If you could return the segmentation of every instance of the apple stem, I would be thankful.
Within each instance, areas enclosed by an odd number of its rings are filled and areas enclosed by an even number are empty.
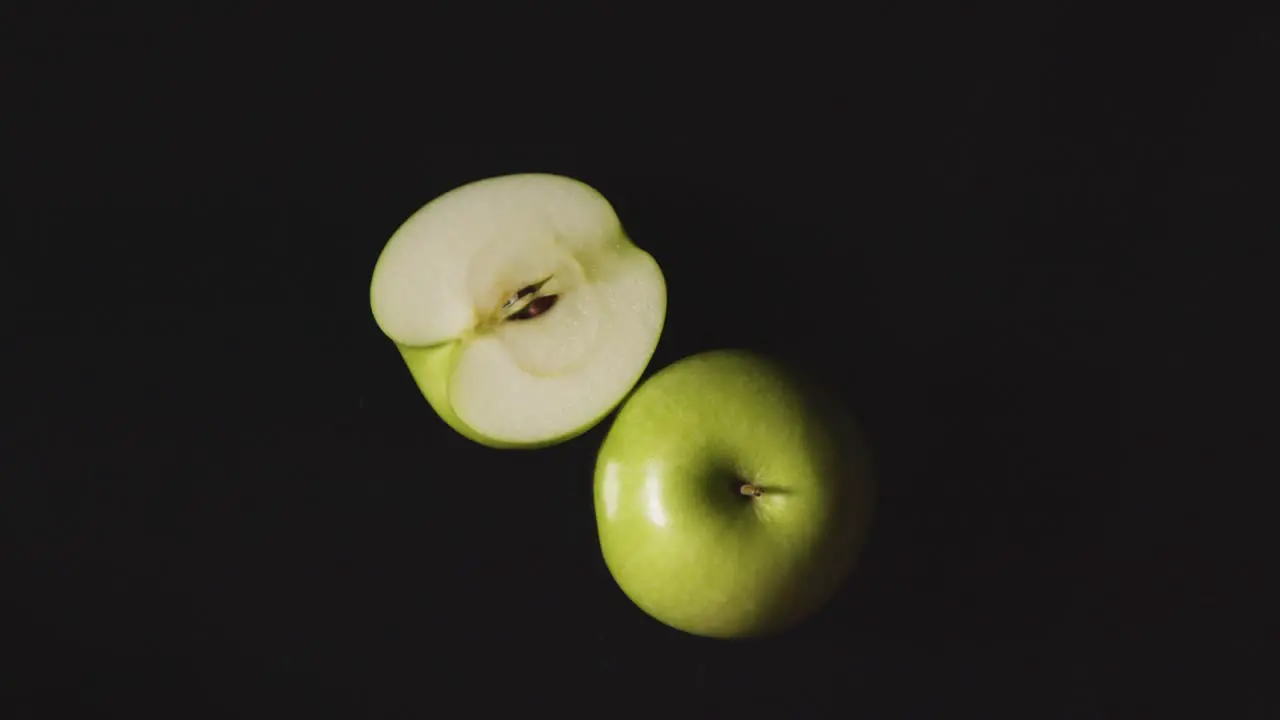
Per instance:
[[[755,497],[760,497],[762,494],[762,489],[750,483],[745,483],[739,487],[739,492],[743,495]]]

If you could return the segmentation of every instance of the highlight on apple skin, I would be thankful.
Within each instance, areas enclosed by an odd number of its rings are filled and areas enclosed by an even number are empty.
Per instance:
[[[686,358],[659,371],[639,387],[620,409],[599,451],[594,480],[594,499],[601,550],[607,567],[622,591],[648,615],[678,630],[711,638],[743,638],[780,632],[808,618],[829,600],[849,575],[868,536],[875,492],[865,444],[853,419],[789,368],[753,353],[721,349]]]
[[[666,285],[657,261],[628,238],[611,204],[599,192],[577,180],[557,175],[530,173],[487,178],[464,185],[433,199],[404,222],[386,243],[374,267],[370,287],[371,310],[380,329],[397,346],[417,387],[437,414],[453,429],[476,442],[495,448],[536,448],[555,444],[585,432],[602,420],[634,388],[655,351],[666,313]]]

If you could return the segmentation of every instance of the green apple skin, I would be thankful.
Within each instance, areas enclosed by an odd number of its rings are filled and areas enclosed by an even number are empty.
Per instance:
[[[609,570],[622,591],[648,615],[680,631],[711,638],[743,638],[776,633],[792,627],[819,609],[846,580],[869,533],[874,491],[865,445],[853,420],[785,366],[747,351],[718,350],[689,357],[663,369],[640,386],[620,410],[599,452],[594,481],[594,499],[601,550]],[[761,489],[758,497],[742,494],[744,481]]]

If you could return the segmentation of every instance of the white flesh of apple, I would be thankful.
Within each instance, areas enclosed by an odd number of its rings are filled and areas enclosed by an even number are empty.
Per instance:
[[[447,400],[459,420],[480,435],[515,444],[536,443],[586,429],[614,407],[639,379],[655,348],[665,317],[666,290],[662,274],[653,258],[630,242],[606,198],[579,181],[553,175],[531,174],[493,178],[462,186],[427,204],[397,230],[378,259],[371,285],[371,303],[377,323],[388,337],[403,347],[426,347],[456,342]],[[544,281],[537,294],[558,296],[546,311],[528,319],[505,319],[517,291]],[[529,296],[512,303],[516,309],[528,304]]]

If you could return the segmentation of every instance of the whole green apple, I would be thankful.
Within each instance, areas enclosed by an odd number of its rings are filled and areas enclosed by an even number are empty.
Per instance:
[[[873,497],[872,478],[862,439],[852,419],[786,366],[745,351],[720,350],[689,357],[665,368],[641,385],[620,410],[599,452],[594,481],[594,499],[601,550],[609,570],[624,593],[646,613],[669,626],[696,635],[719,638],[756,636],[781,631],[808,617],[832,596],[851,570],[868,533]]]

